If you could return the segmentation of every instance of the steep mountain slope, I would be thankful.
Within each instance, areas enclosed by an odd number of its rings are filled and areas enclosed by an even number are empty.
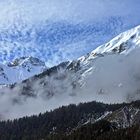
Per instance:
[[[114,126],[115,124],[117,128],[126,128],[140,123],[140,118],[139,120],[140,116],[140,109],[138,108],[136,108],[132,106],[130,106],[126,107],[128,106],[121,108],[120,109],[113,112],[114,113],[110,113],[110,114],[105,116],[104,119],[114,124]]]
[[[12,62],[7,64],[8,65],[1,64],[0,67],[0,85],[12,84],[20,82],[31,77],[35,75],[43,72],[47,67],[46,68],[45,63],[36,58],[30,57],[21,57],[23,58],[16,59],[16,60]]]
[[[86,56],[81,57],[79,60],[87,62],[85,61],[87,61],[98,56],[102,56],[106,54],[126,54],[133,50],[134,49],[140,46],[140,26],[138,26],[134,28],[127,31],[123,33],[122,33],[107,43],[98,47],[98,48],[94,50],[89,54]]]

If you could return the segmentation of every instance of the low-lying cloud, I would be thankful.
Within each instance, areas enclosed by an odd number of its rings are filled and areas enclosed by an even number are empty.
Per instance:
[[[89,96],[94,95],[90,98],[93,100],[109,103],[132,102],[131,101],[135,100],[140,99],[140,63],[139,59],[140,49],[136,49],[129,54],[127,55],[122,54],[120,55],[111,55],[97,59],[93,64],[93,70],[92,74],[88,77],[86,81],[85,87],[83,90],[84,93],[88,93],[91,95]]]
[[[1,118],[4,119],[10,119],[22,117],[27,115],[38,114],[38,113],[53,109],[63,105],[67,105],[71,103],[77,104],[81,102],[93,101],[93,100],[102,102],[107,103],[115,103],[130,102],[135,100],[140,99],[140,63],[139,59],[140,49],[136,49],[130,53],[126,55],[125,54],[115,55],[109,55],[95,59],[91,63],[93,69],[90,74],[85,77],[82,82],[83,86],[80,88],[81,82],[79,85],[80,75],[77,73],[75,73],[61,69],[58,73],[51,76],[47,76],[37,80],[31,79],[31,81],[26,84],[26,83],[16,85],[13,89],[6,88],[2,88],[0,93],[0,106],[1,106],[0,110]],[[36,96],[31,96],[29,97],[22,95],[23,91],[23,87],[26,87],[26,89],[24,93],[28,94],[32,92]],[[30,90],[27,88],[30,84]]]

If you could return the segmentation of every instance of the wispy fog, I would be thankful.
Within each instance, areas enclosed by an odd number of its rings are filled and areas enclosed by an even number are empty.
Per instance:
[[[63,105],[67,105],[71,103],[75,103],[91,101],[95,100],[98,101],[108,103],[114,103],[129,102],[140,98],[140,63],[139,59],[140,49],[136,49],[127,55],[122,54],[120,55],[110,55],[96,59],[94,59],[91,63],[93,67],[92,73],[87,76],[83,79],[84,86],[80,87],[79,80],[78,82],[79,77],[78,73],[73,73],[66,71],[62,69],[56,74],[49,77],[47,76],[42,78],[38,80],[31,79],[31,81],[27,83],[20,84],[15,86],[12,90],[8,88],[2,88],[0,98],[0,113],[2,119],[6,119],[10,118],[11,119],[27,115],[38,114],[38,113],[53,109]],[[31,86],[30,91],[36,96],[30,97],[21,95],[23,87],[29,85]],[[29,93],[28,88],[25,93]],[[75,84],[77,86],[72,86]]]
[[[93,100],[109,103],[128,102],[135,100],[140,99],[140,73],[139,68],[140,70],[140,63],[139,59],[140,49],[135,49],[134,51],[127,55],[121,54],[123,55],[111,55],[97,59],[93,64],[93,73],[87,78],[86,82],[85,87],[82,91],[84,92],[82,93],[89,93],[90,98]]]

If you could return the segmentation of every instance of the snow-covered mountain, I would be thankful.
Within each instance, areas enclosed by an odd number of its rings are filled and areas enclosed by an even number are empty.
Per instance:
[[[62,105],[66,105],[72,103],[76,103],[95,100],[100,101],[107,103],[132,102],[131,101],[140,99],[140,85],[140,71],[139,73],[140,65],[139,57],[140,51],[140,25],[134,28],[119,35],[109,42],[101,46],[94,50],[90,53],[74,61],[70,62],[65,62],[53,67],[48,69],[42,73],[38,75],[34,76],[19,83],[16,83],[11,85],[5,86],[0,89],[1,97],[5,102],[0,102],[2,105],[8,102],[8,103],[0,112],[7,112],[6,114],[12,118],[27,115],[31,115],[35,113],[43,112],[50,109],[58,107]],[[11,66],[19,62],[15,61]],[[20,107],[26,111],[20,111]],[[17,107],[19,112],[17,114]],[[11,111],[6,111],[7,109]],[[28,71],[28,67],[26,70]]]
[[[46,68],[45,63],[40,60],[36,58],[30,57],[21,57],[23,58],[16,59],[12,62],[4,65],[5,64],[0,64],[0,84],[3,85],[17,83],[22,82],[22,81],[31,77],[37,74],[41,73],[45,70],[46,70],[47,66]]]
[[[140,46],[140,26],[138,26],[134,28],[122,33],[107,43],[98,47],[89,54],[86,56],[81,57],[80,60],[85,61],[89,60],[96,57],[97,56],[102,56],[106,54],[114,54],[119,53],[119,54],[121,53],[126,54],[130,52],[131,50],[135,49],[135,48]]]
[[[78,60],[78,64],[79,62],[84,70],[85,75],[87,73],[93,69],[93,67],[92,62],[93,62],[98,58],[106,56],[111,56],[121,54],[120,56],[122,56],[126,55],[126,60],[128,54],[134,51],[138,48],[139,50],[140,44],[140,26],[138,26],[134,28],[122,33],[107,43],[102,45],[98,47],[90,53],[86,55],[81,57]],[[137,61],[136,59],[135,61]]]

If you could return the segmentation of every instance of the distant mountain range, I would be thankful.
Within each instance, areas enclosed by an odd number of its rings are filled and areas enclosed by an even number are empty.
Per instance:
[[[47,69],[47,66],[46,68],[45,63],[36,58],[30,57],[21,57],[23,58],[16,59],[12,62],[7,64],[8,65],[1,64],[0,67],[0,84],[2,85],[6,85],[22,82],[24,80],[29,78],[30,77],[34,76],[36,74],[42,73],[43,71]]]

